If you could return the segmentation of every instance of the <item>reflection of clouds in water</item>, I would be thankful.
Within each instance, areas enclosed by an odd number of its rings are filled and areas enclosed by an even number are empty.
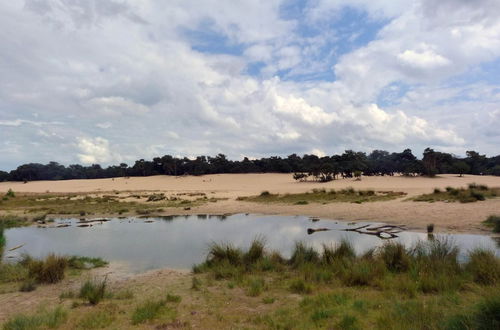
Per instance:
[[[361,254],[371,248],[382,245],[385,241],[373,236],[341,231],[340,229],[357,226],[325,220],[312,223],[306,216],[270,216],[238,214],[226,217],[222,222],[221,217],[209,216],[184,216],[164,218],[155,218],[153,223],[146,223],[144,219],[135,218],[125,219],[117,219],[85,228],[71,227],[52,229],[44,229],[32,227],[10,229],[6,231],[7,249],[27,242],[25,247],[14,252],[26,252],[38,258],[51,252],[70,255],[100,256],[108,260],[130,264],[131,270],[137,272],[164,267],[189,269],[193,264],[203,261],[208,251],[208,245],[212,242],[229,242],[239,247],[246,249],[254,238],[261,236],[265,237],[268,250],[279,250],[284,256],[289,257],[296,241],[303,241],[321,252],[323,244],[337,244],[343,239],[351,241],[357,253]],[[480,245],[495,250],[495,242],[486,236],[474,235],[451,235],[464,252]],[[398,240],[409,246],[427,238],[427,234],[406,232],[401,234]],[[321,228],[338,229],[307,235],[306,228]]]

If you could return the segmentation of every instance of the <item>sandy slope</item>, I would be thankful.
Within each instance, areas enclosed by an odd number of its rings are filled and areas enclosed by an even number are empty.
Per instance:
[[[303,183],[295,182],[289,174],[223,174],[218,175],[175,177],[163,176],[86,180],[48,181],[31,182],[24,184],[20,182],[8,182],[0,183],[0,191],[6,191],[10,188],[19,192],[87,192],[160,190],[168,193],[191,192],[205,192],[211,197],[225,197],[229,200],[210,203],[190,210],[191,213],[223,213],[246,212],[273,214],[304,214],[344,220],[372,220],[404,224],[416,229],[423,229],[427,223],[435,223],[438,231],[451,231],[476,232],[484,228],[479,224],[490,214],[500,214],[500,198],[480,202],[463,204],[457,203],[428,203],[405,201],[405,198],[392,201],[357,204],[343,203],[296,205],[269,205],[235,201],[236,197],[254,195],[266,190],[275,193],[287,193],[302,192],[317,188],[340,188],[352,186],[357,189],[366,189],[404,191],[410,196],[431,192],[436,187],[443,188],[447,186],[457,187],[466,185],[473,182],[486,185],[500,187],[500,177],[467,175],[461,178],[454,175],[444,175],[437,178],[375,177],[364,177],[361,182],[350,179],[342,179],[323,184],[312,182]],[[177,208],[171,213],[180,213]]]

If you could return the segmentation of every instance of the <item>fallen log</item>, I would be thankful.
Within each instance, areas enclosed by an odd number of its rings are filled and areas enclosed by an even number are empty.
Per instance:
[[[319,228],[315,229],[311,228],[308,228],[307,231],[308,234],[310,235],[316,232],[325,231],[329,231],[332,229],[324,228]]]

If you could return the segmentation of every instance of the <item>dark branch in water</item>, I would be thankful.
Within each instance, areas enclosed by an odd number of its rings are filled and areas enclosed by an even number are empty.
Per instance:
[[[406,229],[401,226],[391,225],[385,225],[374,227],[369,228],[371,225],[366,225],[355,228],[351,228],[343,229],[343,231],[349,231],[356,232],[360,234],[374,235],[382,239],[390,239],[399,237],[395,234],[402,232]]]
[[[405,228],[401,226],[393,225],[383,225],[375,227],[369,227],[372,225],[368,224],[354,228],[350,228],[342,229],[344,231],[356,232],[360,234],[373,235],[378,237],[382,239],[388,239],[397,238],[399,235],[395,235],[405,230]],[[326,228],[320,228],[314,229],[309,227],[306,232],[310,235],[316,232],[323,231],[328,231],[332,229]]]

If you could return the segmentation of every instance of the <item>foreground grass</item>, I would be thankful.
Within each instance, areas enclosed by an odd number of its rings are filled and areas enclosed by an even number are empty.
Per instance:
[[[345,188],[347,189],[337,190],[333,189],[329,190],[323,189],[315,189],[310,192],[293,194],[273,194],[266,191],[257,196],[243,197],[238,197],[238,200],[265,203],[279,203],[301,205],[312,203],[321,203],[346,202],[357,203],[381,201],[396,199],[406,195],[404,192],[385,191],[363,190],[356,190],[352,188]]]
[[[208,280],[227,282],[233,287],[242,287],[247,296],[264,296],[262,301],[271,299],[286,300],[293,293],[304,297],[296,303],[283,305],[266,314],[254,317],[251,322],[264,328],[289,329],[329,328],[356,329],[372,328],[389,329],[472,329],[481,328],[481,324],[490,324],[483,329],[496,329],[500,318],[500,309],[496,309],[500,300],[500,261],[492,252],[478,249],[471,251],[465,264],[458,263],[458,249],[450,242],[442,240],[420,243],[409,249],[397,243],[390,243],[376,250],[357,257],[347,241],[334,246],[324,246],[322,254],[301,243],[297,243],[290,259],[285,259],[275,253],[266,252],[262,241],[255,241],[247,251],[225,244],[213,244],[205,263],[194,267],[194,273],[206,275]]]
[[[118,294],[108,295],[96,305],[82,304],[77,295],[67,295],[63,300],[73,302],[65,320],[59,327],[64,329],[129,328],[135,327],[225,329],[229,328],[270,329],[497,329],[500,321],[500,266],[498,258],[488,251],[474,250],[463,264],[457,261],[458,250],[451,242],[439,240],[417,244],[410,249],[393,243],[357,256],[348,242],[324,246],[321,253],[302,243],[298,243],[289,259],[265,249],[264,241],[258,239],[246,250],[227,244],[213,244],[205,262],[195,267],[192,275],[186,275],[177,281],[159,276],[128,282],[128,289],[138,294],[118,298]],[[8,324],[20,316],[9,319]]]
[[[433,193],[420,195],[411,199],[414,201],[429,202],[444,201],[451,202],[455,202],[466,203],[473,202],[482,201],[488,198],[494,198],[500,196],[500,188],[491,188],[485,185],[468,184],[470,185],[466,188],[458,188],[448,187],[444,190],[434,189]]]

